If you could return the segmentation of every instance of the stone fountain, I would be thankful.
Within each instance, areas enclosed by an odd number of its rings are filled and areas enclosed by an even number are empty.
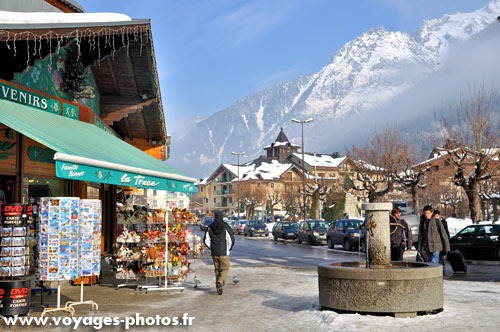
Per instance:
[[[341,312],[351,312],[392,315],[396,317],[415,317],[419,313],[429,313],[442,311],[443,305],[443,291],[442,266],[438,264],[415,262],[391,262],[390,255],[390,237],[389,212],[392,208],[392,203],[371,203],[362,205],[366,216],[365,222],[367,243],[366,262],[352,262],[326,263],[318,266],[320,305],[322,309],[330,309]]]

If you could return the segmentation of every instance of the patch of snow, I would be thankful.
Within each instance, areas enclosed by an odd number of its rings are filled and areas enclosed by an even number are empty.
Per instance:
[[[67,13],[45,12],[20,12],[0,11],[0,22],[4,24],[27,24],[60,23],[77,23],[100,22],[114,22],[131,21],[132,19],[127,15],[115,13]]]

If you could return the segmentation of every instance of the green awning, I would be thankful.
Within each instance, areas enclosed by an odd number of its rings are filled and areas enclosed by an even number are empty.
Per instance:
[[[57,152],[54,157],[57,177],[68,179],[104,183],[150,189],[164,190],[191,193],[196,191],[194,184],[196,179],[188,176],[172,167],[91,124],[38,110],[32,107],[0,99],[0,122],[11,128]]]

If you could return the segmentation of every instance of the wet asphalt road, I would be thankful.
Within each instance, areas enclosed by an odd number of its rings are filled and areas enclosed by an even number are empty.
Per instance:
[[[338,249],[328,249],[326,245],[311,246],[307,244],[298,244],[288,239],[285,243],[283,240],[274,241],[272,237],[245,237],[241,235],[237,235],[235,245],[231,253],[231,266],[253,267],[266,266],[279,266],[284,268],[317,270],[317,266],[322,263],[348,261],[365,261],[365,254],[357,251],[344,251],[341,246],[337,246]],[[447,264],[445,279],[450,280],[473,281],[481,281],[500,282],[500,261],[468,261],[468,270],[466,274],[462,273],[453,273],[450,265]],[[415,251],[406,252],[404,260],[414,261]],[[207,264],[211,264],[210,253],[208,249],[203,257]],[[203,238],[203,234],[198,227],[192,227],[193,232]]]

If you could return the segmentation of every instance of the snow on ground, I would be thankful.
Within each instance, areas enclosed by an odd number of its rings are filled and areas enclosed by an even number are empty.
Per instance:
[[[400,318],[352,314],[340,314],[330,311],[319,311],[317,274],[315,270],[303,270],[269,267],[254,268],[250,267],[235,267],[230,269],[228,283],[222,296],[217,296],[213,290],[213,271],[210,265],[206,265],[200,269],[199,276],[210,290],[193,298],[197,302],[188,312],[196,317],[196,331],[230,330],[235,331],[371,331],[413,331],[417,332],[428,331],[492,331],[497,330],[500,323],[498,312],[500,305],[500,284],[484,282],[444,281],[444,293],[445,303],[443,312],[435,315],[420,316],[416,318]],[[240,282],[235,287],[230,281],[233,275],[237,275]],[[212,309],[207,311],[208,306]]]

